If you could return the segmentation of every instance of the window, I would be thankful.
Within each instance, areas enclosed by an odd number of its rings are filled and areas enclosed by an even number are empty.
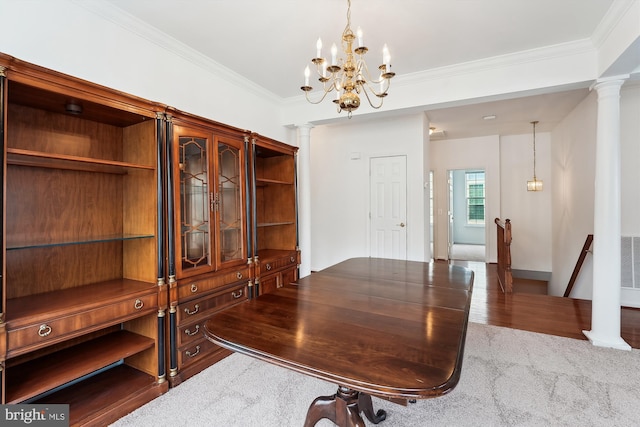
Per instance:
[[[467,208],[467,223],[481,225],[485,224],[485,175],[484,171],[473,171],[471,172],[466,172],[465,176]]]

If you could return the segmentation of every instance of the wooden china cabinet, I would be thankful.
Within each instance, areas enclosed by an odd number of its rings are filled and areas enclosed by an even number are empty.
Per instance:
[[[2,276],[0,325],[1,403],[70,403],[70,424],[106,425],[169,389],[165,376],[165,315],[168,291],[164,282],[161,159],[164,124],[164,107],[52,71],[0,54],[0,111],[3,148],[2,157]]]
[[[300,256],[297,243],[295,148],[248,131],[241,130],[18,60],[0,52],[0,139],[2,143],[0,257],[2,286],[0,292],[0,403],[70,404],[70,425],[107,425],[231,353],[205,339],[202,325],[210,315],[296,280]]]
[[[168,175],[168,216],[175,220],[169,224],[169,283],[171,291],[169,324],[171,348],[169,359],[171,384],[175,385],[231,353],[206,340],[203,331],[204,323],[212,313],[248,300],[253,285],[248,255],[247,200],[248,190],[247,153],[248,137],[246,132],[180,112],[175,111],[168,115],[167,148],[169,152],[167,170],[173,171]]]
[[[252,223],[254,232],[252,236],[255,295],[261,295],[297,280],[300,261],[300,253],[298,245],[297,220],[296,163],[297,148],[282,143],[256,134],[252,134],[251,154],[252,158]]]

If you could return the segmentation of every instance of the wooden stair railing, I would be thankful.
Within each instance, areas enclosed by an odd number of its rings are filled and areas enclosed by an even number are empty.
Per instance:
[[[511,224],[510,219],[506,219],[503,223],[499,218],[495,218],[495,222],[497,226],[497,242],[498,264],[498,279],[504,293],[513,293],[513,280],[511,268],[511,261],[510,246],[512,239]]]
[[[593,240],[593,234],[588,234],[579,256],[568,284],[563,296],[568,298],[570,294],[576,281],[581,268],[583,264],[587,254],[590,250]]]

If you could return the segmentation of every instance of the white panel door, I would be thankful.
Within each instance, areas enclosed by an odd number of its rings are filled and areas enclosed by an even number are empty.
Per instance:
[[[370,252],[371,257],[402,259],[407,259],[407,237],[406,210],[407,201],[406,180],[406,156],[391,156],[370,158],[370,217],[371,221]]]

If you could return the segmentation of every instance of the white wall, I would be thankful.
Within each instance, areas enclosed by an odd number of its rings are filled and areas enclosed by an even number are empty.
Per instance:
[[[593,233],[595,161],[597,106],[596,94],[592,93],[570,113],[552,132],[552,174],[554,183],[552,195],[553,274],[549,286],[549,295],[563,295],[587,235]],[[592,257],[588,256],[570,296],[585,299],[592,299]]]
[[[533,178],[533,134],[502,136],[500,140],[501,194],[501,219],[511,219],[513,238],[511,245],[512,269],[542,272],[552,272],[552,246],[551,229],[552,221],[551,208],[552,190],[554,182],[551,172],[551,135],[547,132],[536,132],[536,178],[543,181],[543,192],[528,192],[526,183]],[[490,238],[496,240],[496,235],[492,233]]]
[[[620,101],[621,109],[621,151],[622,155],[621,162],[621,189],[622,193],[621,208],[621,235],[626,236],[640,236],[640,169],[639,165],[640,159],[640,82],[636,82],[632,86],[631,82],[627,82],[622,88]],[[624,305],[636,307],[640,307],[640,289],[622,288],[621,297]]]
[[[408,260],[427,260],[429,255],[425,253],[425,237],[428,242],[428,218],[424,208],[425,187],[423,183],[429,179],[423,175],[424,139],[424,114],[371,121],[350,121],[336,125],[324,125],[313,128],[311,132],[311,213],[312,217],[311,242],[311,269],[315,272],[348,258],[369,255],[369,158],[381,156],[407,155],[407,246]],[[352,154],[360,158],[352,160]]]
[[[215,65],[203,58],[198,65],[104,18],[74,2],[61,0],[57,1],[2,1],[1,8],[3,37],[0,37],[0,51],[20,59],[153,101],[161,103],[232,126],[251,130],[276,139],[291,143],[295,142],[281,125],[277,104],[244,85],[231,83],[215,73]]]

